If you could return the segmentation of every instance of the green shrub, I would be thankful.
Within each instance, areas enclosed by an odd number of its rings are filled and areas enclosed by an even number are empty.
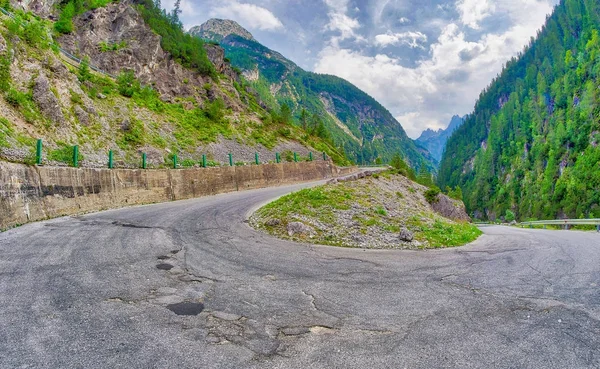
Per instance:
[[[73,1],[71,1],[66,4],[62,10],[59,15],[58,21],[54,25],[55,30],[59,33],[66,34],[73,32],[74,26],[72,20],[75,15],[75,5]]]
[[[127,45],[128,45],[126,41],[122,41],[118,43],[108,43],[104,41],[103,41],[99,43],[99,47],[101,52],[118,51],[127,47]]]
[[[511,222],[515,220],[516,218],[514,212],[513,212],[510,210],[506,210],[505,216],[504,218],[506,222]]]
[[[139,120],[131,118],[129,128],[117,142],[120,147],[124,150],[134,148],[141,146],[145,143],[146,130],[144,124]]]
[[[11,62],[10,58],[6,52],[4,55],[0,56],[0,91],[8,91],[10,87],[11,80],[10,69]]]
[[[12,125],[6,118],[2,117],[0,117],[0,147],[7,147],[9,146],[7,138],[13,134],[14,132]]]
[[[225,113],[225,104],[223,100],[219,98],[210,103],[207,103],[204,112],[207,118],[208,118],[214,122],[221,122],[224,117]]]
[[[120,73],[117,79],[118,90],[120,94],[126,97],[132,97],[136,92],[140,92],[140,84],[137,80],[133,71],[132,70],[128,70]]]
[[[78,78],[80,82],[84,82],[89,80],[93,77],[92,76],[89,65],[89,57],[85,56],[87,57],[84,57],[79,66],[78,71]]]
[[[384,216],[388,216],[386,215],[388,214],[386,209],[382,207],[378,207],[375,212],[376,214]]]
[[[66,163],[73,163],[73,146],[68,145],[62,142],[57,142],[58,148],[53,150],[48,151],[48,160]],[[78,151],[78,160],[80,161],[84,160],[84,156]]]
[[[435,187],[433,188],[431,188],[424,192],[424,195],[427,201],[431,204],[438,202],[438,196],[440,193],[441,192],[439,188]]]
[[[182,167],[187,167],[185,168],[194,167],[196,165],[196,161],[195,161],[191,159],[186,159],[182,161],[181,164]]]

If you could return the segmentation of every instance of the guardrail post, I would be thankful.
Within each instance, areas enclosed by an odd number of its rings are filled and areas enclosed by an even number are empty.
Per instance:
[[[229,165],[232,166],[233,166],[233,161],[232,154],[230,153],[228,154],[229,158]]]
[[[147,167],[147,157],[146,153],[142,153],[142,169],[146,169]]]
[[[258,165],[260,164],[259,159],[259,155],[256,151],[255,154],[255,164]]]
[[[309,161],[313,161],[313,156],[312,152],[309,152]]]
[[[111,150],[109,150],[108,157],[108,167],[109,169],[113,169],[114,165],[113,158],[113,151]]]
[[[600,233],[600,224],[599,225],[598,224],[596,228],[598,233],[599,231]]]
[[[206,156],[204,153],[202,156],[202,167],[205,168],[207,167],[207,161]]]
[[[42,163],[42,148],[43,146],[42,139],[38,139],[37,141],[36,150],[36,165],[41,165]]]
[[[78,162],[79,150],[77,145],[76,145],[74,146],[73,147],[73,165],[76,169],[77,168],[79,163]]]
[[[298,153],[294,152],[294,162],[298,162],[298,159],[297,154]]]
[[[173,169],[177,169],[177,163],[178,159],[176,154],[174,154],[173,157]]]

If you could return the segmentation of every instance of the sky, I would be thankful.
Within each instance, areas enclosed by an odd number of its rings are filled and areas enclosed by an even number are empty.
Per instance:
[[[445,128],[453,115],[464,115],[471,112],[480,93],[502,69],[507,60],[518,54],[542,26],[558,0],[294,0],[182,0],[180,17],[186,29],[212,18],[232,19],[251,32],[260,43],[279,52],[306,70],[336,75],[351,82],[375,98],[393,114],[412,138],[418,137],[423,130]],[[169,10],[175,0],[163,0],[163,6]]]

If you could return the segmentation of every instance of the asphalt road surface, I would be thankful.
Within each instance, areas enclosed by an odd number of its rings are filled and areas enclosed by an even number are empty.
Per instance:
[[[0,368],[600,368],[600,234],[589,232],[529,230],[495,226],[482,228],[486,234],[467,247],[432,251],[369,251],[307,245],[278,240],[250,229],[244,221],[248,212],[263,202],[305,185],[219,195],[214,197],[116,210],[31,224],[0,234]]]

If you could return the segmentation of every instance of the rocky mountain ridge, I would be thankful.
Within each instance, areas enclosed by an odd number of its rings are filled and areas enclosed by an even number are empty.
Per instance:
[[[344,148],[347,154],[357,162],[367,164],[382,161],[389,161],[394,154],[399,153],[414,167],[426,166],[433,170],[434,165],[406,134],[399,122],[377,101],[347,81],[334,76],[317,74],[305,71],[280,54],[253,40],[233,32],[222,38],[211,38],[211,34],[217,34],[221,28],[219,20],[211,20],[201,26],[190,29],[190,33],[213,42],[219,42],[233,66],[240,69],[262,101],[270,110],[278,111],[284,105],[289,106],[296,120],[300,125],[308,124],[302,114],[303,109],[316,119],[321,120],[337,145]],[[245,35],[246,31],[237,32]]]
[[[447,128],[435,131],[431,129],[427,129],[423,131],[420,137],[415,140],[417,144],[428,150],[438,163],[441,160],[447,141],[454,131],[464,123],[465,117],[461,117],[455,114],[452,118]]]
[[[235,21],[224,19],[210,19],[202,25],[191,27],[188,32],[196,36],[206,39],[211,39],[216,41],[220,41],[224,38],[230,35],[236,35],[248,40],[256,41],[251,33],[242,27]]]

